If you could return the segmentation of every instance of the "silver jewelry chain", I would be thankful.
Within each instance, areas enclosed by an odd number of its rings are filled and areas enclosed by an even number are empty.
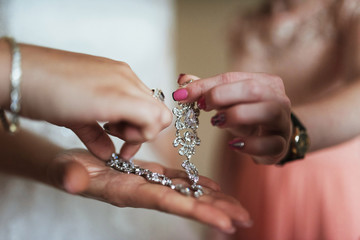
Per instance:
[[[192,191],[193,195],[196,197],[203,195],[202,186],[197,184],[199,180],[198,170],[194,164],[190,162],[192,156],[195,155],[195,147],[200,145],[200,140],[197,134],[197,130],[199,125],[199,120],[200,110],[197,108],[195,108],[195,103],[178,103],[179,107],[173,109],[173,113],[176,117],[175,123],[176,133],[176,137],[172,145],[175,147],[181,146],[178,152],[180,156],[186,156],[186,159],[183,161],[182,166],[188,174],[188,177],[192,184],[189,191]]]
[[[175,123],[176,133],[176,137],[173,143],[174,148],[175,147],[181,146],[178,152],[181,156],[186,156],[186,159],[183,161],[182,166],[185,170],[191,183],[191,187],[187,187],[181,184],[173,184],[172,180],[164,175],[140,167],[136,165],[131,161],[122,160],[116,153],[113,153],[110,159],[105,163],[114,169],[124,173],[138,175],[143,177],[149,182],[161,184],[179,192],[187,196],[191,196],[198,198],[204,194],[202,186],[198,184],[199,178],[197,169],[194,164],[190,162],[191,157],[195,154],[195,147],[200,145],[200,140],[197,135],[197,131],[199,124],[198,118],[200,113],[199,109],[195,107],[195,103],[185,103],[187,104],[178,103],[178,107],[173,108],[173,113],[176,118]],[[162,100],[163,102],[163,95],[160,89]],[[154,94],[158,91],[153,91]]]

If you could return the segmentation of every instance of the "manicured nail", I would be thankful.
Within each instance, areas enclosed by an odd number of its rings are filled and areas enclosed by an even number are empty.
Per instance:
[[[198,108],[203,110],[206,109],[206,105],[205,98],[206,97],[202,96],[198,99],[197,104]]]
[[[229,142],[229,146],[234,149],[242,149],[245,145],[244,141],[243,141],[239,139],[235,139]]]
[[[235,227],[231,227],[231,228],[224,231],[225,233],[230,234],[234,234],[236,232],[236,228]]]
[[[240,222],[236,221],[235,224],[236,226],[240,227],[249,228],[253,226],[253,221],[251,220],[249,220],[245,222]]]
[[[224,113],[219,113],[221,114],[218,114],[212,117],[211,120],[211,124],[214,126],[221,126],[225,124],[226,118]]]
[[[185,100],[188,96],[188,91],[184,88],[180,88],[182,89],[179,89],[174,92],[173,92],[172,96],[174,100],[174,101],[178,101]]]
[[[179,82],[180,79],[185,75],[187,74],[181,73],[180,73],[178,77],[177,83],[178,82]]]

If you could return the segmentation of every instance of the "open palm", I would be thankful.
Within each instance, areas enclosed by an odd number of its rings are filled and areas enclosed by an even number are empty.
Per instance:
[[[112,204],[119,207],[132,207],[153,209],[193,219],[215,227],[225,232],[230,233],[235,232],[235,226],[250,226],[250,221],[248,213],[240,204],[237,200],[221,192],[218,185],[213,181],[205,177],[200,177],[199,184],[203,186],[205,194],[198,199],[191,197],[185,196],[167,187],[149,182],[141,176],[119,172],[105,165],[104,161],[97,158],[85,150],[72,150],[61,153],[55,160],[49,172],[52,177],[56,176],[57,182],[61,181],[61,185],[69,192],[76,193]],[[180,183],[187,183],[187,175],[184,171],[172,169],[168,169],[159,164],[150,162],[136,161],[138,165],[171,178],[173,182]]]

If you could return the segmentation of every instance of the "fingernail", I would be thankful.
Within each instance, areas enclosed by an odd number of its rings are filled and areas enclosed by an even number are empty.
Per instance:
[[[206,105],[205,98],[206,97],[202,96],[198,99],[197,104],[198,108],[203,110],[206,109]]]
[[[188,96],[188,91],[184,88],[180,88],[182,89],[179,89],[174,92],[173,92],[172,96],[174,100],[174,101],[178,101],[185,100]]]
[[[243,141],[239,139],[235,139],[229,142],[229,146],[234,149],[242,149],[245,145],[244,141]]]
[[[180,73],[178,77],[177,83],[178,82],[179,82],[180,79],[185,75],[187,74],[181,73]]]
[[[230,234],[234,234],[236,232],[236,228],[234,227],[229,228],[231,229],[225,230],[224,231],[225,233]]]
[[[249,220],[245,222],[235,222],[236,226],[240,227],[249,228],[253,226],[253,221],[251,220]]]
[[[225,115],[224,113],[219,113],[221,114],[218,114],[212,117],[211,120],[211,124],[214,126],[220,126],[224,125],[224,124],[226,120]]]

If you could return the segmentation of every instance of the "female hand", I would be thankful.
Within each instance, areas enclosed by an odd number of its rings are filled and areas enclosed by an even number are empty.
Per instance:
[[[180,76],[179,81],[180,85],[185,83],[192,79],[197,80],[189,84],[183,89],[179,89],[173,93],[174,99],[183,102],[192,102],[197,101],[199,108],[206,111],[217,110],[216,114],[211,120],[212,125],[228,130],[236,137],[228,143],[231,148],[237,151],[251,155],[255,162],[263,164],[273,164],[278,162],[286,156],[289,147],[291,131],[292,126],[290,116],[290,99],[286,96],[283,82],[279,77],[260,73],[253,73],[231,72],[204,79],[200,79],[194,76],[188,75]]]
[[[58,155],[55,160],[48,166],[48,174],[50,183],[71,193],[78,193],[82,195],[109,203],[119,207],[132,207],[153,209],[193,219],[217,228],[227,233],[232,233],[236,230],[234,226],[251,227],[251,221],[247,212],[240,204],[237,200],[220,192],[218,185],[210,179],[201,176],[199,182],[204,188],[205,194],[197,199],[185,196],[169,188],[158,184],[150,183],[142,177],[132,174],[121,173],[105,165],[103,161],[95,157],[85,150],[71,150]],[[184,171],[169,169],[155,163],[135,161],[142,167],[158,173],[163,174],[171,178],[173,182],[180,183],[186,183],[187,175]]]
[[[172,116],[168,108],[153,97],[150,89],[144,85],[126,63],[98,57],[28,45],[20,44],[22,56],[22,64],[23,76],[21,88],[22,97],[21,106],[21,115],[33,119],[44,120],[57,125],[68,127],[74,131],[92,153],[103,159],[107,159],[114,150],[114,146],[104,130],[98,125],[97,121],[110,122],[105,126],[108,132],[124,140],[129,144],[125,145],[136,150],[129,151],[122,151],[131,156],[138,148],[138,144],[153,138],[164,128],[170,124]],[[9,84],[2,89],[1,96],[7,96],[0,106],[8,108],[9,104],[9,90],[10,58],[7,63],[0,65],[5,69],[0,82]],[[10,52],[5,41],[0,39],[1,54]]]

